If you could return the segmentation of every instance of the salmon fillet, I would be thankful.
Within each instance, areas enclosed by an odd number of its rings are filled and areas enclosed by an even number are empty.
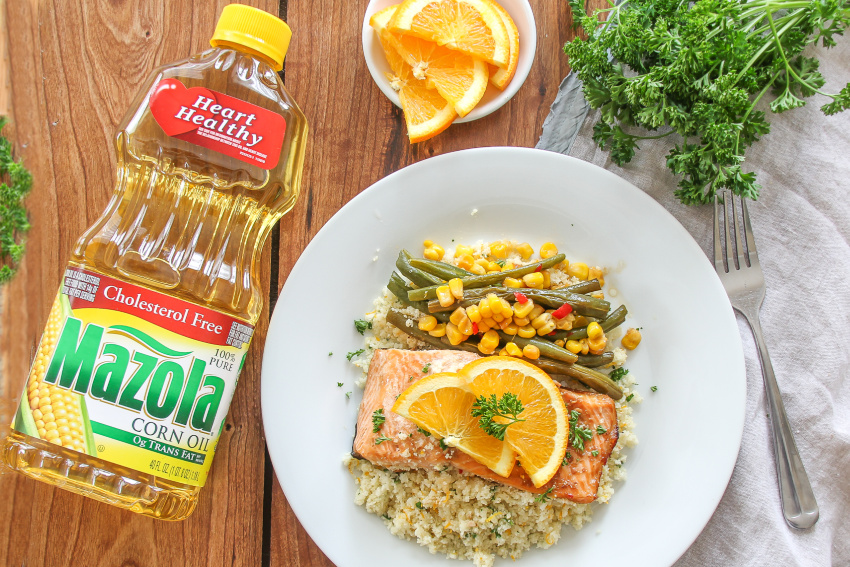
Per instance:
[[[413,422],[391,411],[397,397],[409,386],[424,377],[439,372],[454,372],[479,357],[474,353],[450,350],[430,350],[416,351],[393,349],[383,349],[375,351],[371,361],[363,397],[360,406],[353,449],[354,454],[368,460],[378,466],[391,469],[411,469],[440,467],[448,464],[448,458],[433,437],[426,437]],[[373,415],[376,410],[383,410],[385,421],[379,432],[373,432]],[[375,444],[382,436],[390,440]]]
[[[581,392],[562,388],[561,392],[568,411],[579,411],[577,424],[591,430],[594,434],[585,443],[583,452],[568,446],[566,463],[546,485],[536,489],[522,466],[516,466],[509,478],[501,477],[462,452],[452,449],[444,451],[433,437],[425,436],[414,423],[390,410],[400,393],[417,380],[436,372],[453,372],[479,357],[475,354],[463,351],[441,350],[412,351],[392,349],[376,350],[370,365],[363,400],[360,406],[353,449],[354,455],[368,460],[378,466],[394,470],[440,468],[450,464],[461,470],[504,484],[538,494],[548,492],[553,497],[566,499],[579,503],[588,503],[595,500],[602,471],[617,441],[619,432],[614,401],[606,395],[589,392]],[[377,410],[382,410],[385,420],[379,432],[374,432],[372,418]],[[381,437],[388,439],[376,444]]]
[[[571,445],[568,446],[565,463],[548,483],[539,488],[535,487],[525,471],[518,464],[508,478],[502,477],[462,452],[456,451],[450,460],[453,465],[460,469],[497,482],[539,494],[547,492],[553,497],[567,499],[577,503],[590,503],[596,499],[602,470],[618,440],[619,432],[614,401],[609,397],[603,394],[584,392],[561,388],[561,394],[569,411],[575,410],[580,413],[576,425],[585,427],[593,432],[593,436],[584,443],[584,450],[580,452]]]

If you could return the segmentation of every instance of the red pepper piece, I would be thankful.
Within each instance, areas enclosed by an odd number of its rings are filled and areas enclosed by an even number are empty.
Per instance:
[[[542,271],[542,264],[538,264],[534,271],[537,272],[538,272]]]
[[[472,326],[472,334],[475,335],[479,333],[479,328],[477,323],[473,321]]]
[[[571,313],[573,309],[568,303],[564,303],[564,304],[552,313],[552,316],[557,319],[561,319],[565,317]]]
[[[514,295],[518,303],[523,304],[527,303],[528,299],[523,293],[519,292],[514,292]]]

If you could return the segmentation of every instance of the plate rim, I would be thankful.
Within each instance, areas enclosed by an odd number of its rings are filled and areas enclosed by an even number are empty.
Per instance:
[[[725,290],[705,253],[687,229],[659,202],[630,182],[610,171],[580,159],[553,152],[531,148],[507,146],[493,146],[459,150],[434,156],[406,166],[376,181],[356,195],[338,210],[316,233],[301,253],[278,294],[278,307],[290,283],[304,269],[302,260],[316,244],[323,233],[331,231],[347,209],[355,209],[360,202],[385,185],[393,183],[392,179],[408,175],[413,175],[421,169],[439,166],[442,162],[460,158],[460,154],[507,154],[540,156],[545,154],[549,158],[563,161],[569,167],[583,168],[596,174],[613,179],[615,183],[623,184],[648,206],[661,213],[674,225],[684,239],[691,252],[704,258],[710,268],[712,285],[726,297]],[[734,328],[736,351],[728,354],[727,358],[734,359],[741,394],[736,422],[735,450],[724,469],[722,488],[718,484],[718,491],[711,499],[714,503],[710,511],[706,510],[705,517],[700,519],[700,527],[686,538],[680,538],[680,543],[669,557],[669,565],[673,565],[691,547],[710,521],[729,485],[740,451],[745,423],[747,395],[746,368],[742,342],[733,308],[728,303],[729,311],[727,322]],[[318,545],[312,526],[308,527],[301,522],[302,503],[287,501],[301,524],[319,548],[337,565],[346,565],[343,557]],[[267,408],[265,392],[267,381],[262,379],[265,374],[269,351],[264,349],[261,377],[261,406],[265,439],[269,439],[266,416]],[[275,468],[275,475],[285,495],[287,482],[278,474],[278,464],[285,465],[275,454],[271,445],[267,443],[270,460]],[[271,313],[265,341],[271,337],[275,322],[283,317]]]

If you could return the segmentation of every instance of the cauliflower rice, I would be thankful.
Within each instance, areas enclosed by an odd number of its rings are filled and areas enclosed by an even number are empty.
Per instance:
[[[427,547],[431,553],[444,553],[450,558],[472,560],[477,567],[492,567],[496,556],[515,559],[532,546],[547,549],[559,540],[562,526],[568,524],[577,530],[590,521],[596,504],[606,504],[615,493],[614,482],[626,480],[624,449],[637,445],[630,404],[642,401],[639,393],[632,391],[635,379],[627,373],[620,383],[625,395],[616,405],[619,430],[619,439],[602,473],[596,501],[590,504],[578,504],[565,499],[547,498],[512,487],[493,482],[446,465],[440,470],[389,471],[348,455],[343,460],[358,485],[354,503],[381,517],[392,534]],[[366,338],[366,351],[352,362],[364,372],[356,384],[363,389],[374,350],[385,348],[420,349],[427,346],[386,322],[386,314],[391,308],[417,318],[421,315],[416,309],[402,305],[385,287],[382,293],[374,302],[374,310],[365,316],[371,322],[373,334]],[[562,271],[552,269],[552,281],[567,285],[578,282]],[[625,349],[616,348],[614,365],[621,366],[626,360]],[[580,383],[564,377],[558,377],[567,387],[586,390]],[[486,245],[478,242],[477,246],[486,254]],[[452,250],[446,250],[446,258],[453,258]],[[518,265],[522,263],[518,256],[514,260]]]

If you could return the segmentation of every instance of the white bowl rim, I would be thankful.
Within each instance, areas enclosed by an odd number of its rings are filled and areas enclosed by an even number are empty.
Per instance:
[[[514,2],[528,24],[528,30],[521,36],[520,51],[517,69],[513,78],[504,91],[500,92],[488,83],[488,92],[494,90],[497,94],[491,99],[478,105],[464,117],[455,119],[454,124],[470,122],[488,116],[506,104],[519,90],[525,82],[533,65],[537,47],[537,36],[536,23],[532,9],[528,0],[501,0],[506,4]],[[362,31],[362,48],[365,61],[373,80],[386,97],[398,107],[401,108],[399,97],[385,77],[383,65],[373,57],[372,47],[377,38],[369,23],[370,17],[381,8],[385,0],[370,0],[365,12]],[[519,21],[514,17],[519,29]]]

